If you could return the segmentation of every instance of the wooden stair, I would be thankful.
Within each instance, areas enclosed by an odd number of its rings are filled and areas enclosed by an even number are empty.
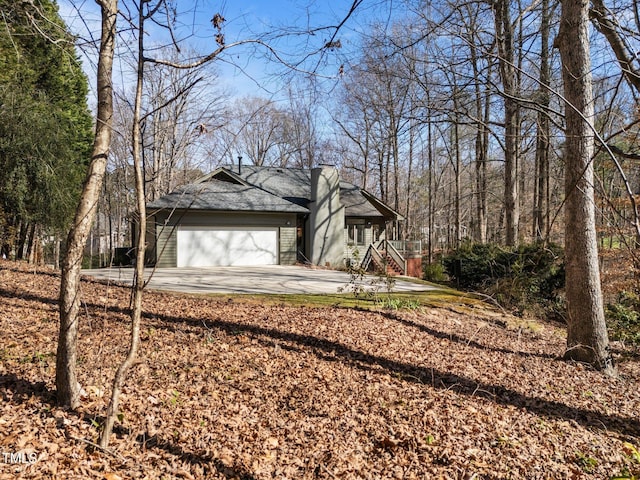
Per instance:
[[[381,240],[378,245],[372,244],[369,247],[361,264],[362,269],[370,271],[373,270],[380,272],[384,272],[388,275],[394,276],[406,274],[406,261],[395,249],[392,245],[385,240]]]
[[[394,260],[392,256],[385,251],[380,252],[382,255],[384,260],[383,261],[384,265],[377,266],[382,270],[386,265],[386,274],[393,276],[404,275],[404,269]]]

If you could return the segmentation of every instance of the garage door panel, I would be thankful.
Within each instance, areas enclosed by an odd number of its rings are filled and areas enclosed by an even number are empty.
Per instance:
[[[276,228],[265,229],[251,228],[219,228],[181,227],[178,231],[177,241],[178,245],[178,266],[236,266],[269,265],[278,264],[278,237]]]

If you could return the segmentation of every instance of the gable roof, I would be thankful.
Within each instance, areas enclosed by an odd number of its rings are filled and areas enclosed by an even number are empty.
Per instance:
[[[238,173],[237,167],[220,167],[211,173],[195,181],[198,182],[207,182],[213,179],[219,180],[240,182],[247,185],[251,185],[301,206],[307,207],[310,201],[311,193],[311,175],[310,170],[292,168],[253,166],[243,165]]]
[[[158,199],[148,204],[147,209],[181,209],[227,211],[248,211],[294,213],[305,213],[309,210],[255,187],[248,185],[241,185],[225,181],[213,180],[208,182],[190,184],[177,189],[173,192]]]
[[[344,181],[340,181],[340,199],[345,207],[345,216],[352,217],[376,217],[395,218],[396,216],[402,219],[402,217],[394,212],[390,208],[386,211],[382,211],[376,208],[369,199],[365,191],[354,185]],[[383,206],[382,202],[378,201]]]
[[[242,165],[238,172],[238,167],[220,167],[192,183],[148,204],[148,208],[154,209],[176,208],[183,209],[246,211],[309,213],[308,207],[311,200],[311,170],[307,169]],[[340,201],[345,207],[345,216],[350,217],[380,218],[404,220],[403,216],[366,191],[348,182],[340,180]]]

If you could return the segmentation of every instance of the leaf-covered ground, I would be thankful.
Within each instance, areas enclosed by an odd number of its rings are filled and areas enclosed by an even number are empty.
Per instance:
[[[565,338],[561,328],[546,324],[535,329],[520,328],[509,319],[477,310],[436,309],[377,313],[350,309],[300,307],[150,292],[146,293],[141,357],[123,392],[121,418],[108,453],[94,448],[115,368],[127,348],[129,292],[124,288],[84,282],[78,374],[86,395],[78,412],[65,411],[55,406],[54,378],[59,277],[52,271],[30,269],[15,263],[1,262],[0,269],[0,478],[95,478],[350,479],[472,479],[516,478],[537,479],[609,478],[617,474],[638,471],[640,465],[628,456],[628,445],[640,445],[640,359],[637,353],[615,346],[620,378],[608,378],[583,366],[558,360]]]

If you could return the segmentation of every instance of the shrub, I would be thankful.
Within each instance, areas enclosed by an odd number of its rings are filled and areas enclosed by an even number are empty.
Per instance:
[[[429,281],[433,282],[440,283],[444,282],[448,280],[444,267],[442,263],[437,261],[433,263],[428,263],[425,256],[423,259],[423,279]]]
[[[636,345],[640,345],[640,299],[636,293],[625,291],[619,293],[616,303],[607,305],[605,312],[609,331],[611,339],[629,342]]]
[[[463,288],[478,289],[482,287],[493,279],[502,276],[497,274],[496,259],[500,250],[498,246],[491,244],[476,244],[466,244],[443,258],[443,265],[451,280],[459,286]]]
[[[546,314],[560,315],[564,306],[560,293],[564,285],[563,249],[556,245],[530,244],[517,247],[502,247],[491,244],[468,244],[454,251],[443,259],[443,264],[452,281],[461,288],[480,291],[492,295],[501,305],[521,311],[543,309]]]
[[[93,255],[84,254],[82,260],[82,268],[85,269],[98,268],[102,267],[101,262],[101,255],[97,254]]]

